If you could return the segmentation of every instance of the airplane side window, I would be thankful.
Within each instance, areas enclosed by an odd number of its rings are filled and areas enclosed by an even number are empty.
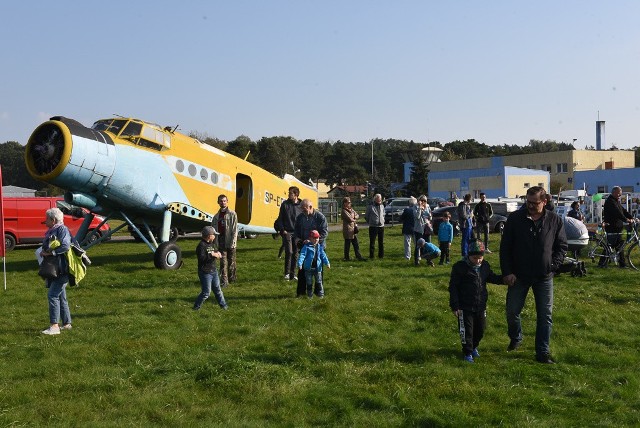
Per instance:
[[[203,167],[200,171],[200,175],[201,179],[206,181],[208,178],[208,173],[206,169],[204,168]]]
[[[176,163],[176,170],[181,173],[184,171],[184,162],[181,160],[177,160]]]
[[[211,181],[213,184],[217,184],[218,182],[218,176],[216,172],[211,172]]]
[[[142,138],[139,138],[137,144],[141,146],[153,149],[160,151],[162,147],[156,143]]]
[[[189,175],[190,175],[195,178],[197,171],[196,167],[192,164],[190,164],[188,168]]]

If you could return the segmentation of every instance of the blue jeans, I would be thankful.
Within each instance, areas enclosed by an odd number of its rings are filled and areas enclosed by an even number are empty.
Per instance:
[[[305,275],[307,295],[309,297],[313,297],[313,291],[314,277],[315,279],[315,294],[319,297],[324,297],[324,292],[322,280],[322,272],[315,269],[305,269]]]
[[[50,323],[53,324],[57,324],[61,319],[63,325],[70,324],[72,322],[69,308],[66,293],[66,287],[69,280],[67,275],[62,275],[57,278],[48,280],[48,299]]]
[[[468,251],[469,243],[473,241],[474,237],[473,236],[473,229],[470,225],[461,229],[461,251],[462,257],[467,257],[468,255]]]
[[[524,281],[518,278],[514,285],[508,288],[506,299],[506,315],[508,327],[508,335],[512,341],[522,341],[522,336],[521,319],[520,315],[525,303],[526,297],[530,288],[532,288],[535,300],[536,312],[536,326],[535,349],[538,356],[550,353],[549,349],[552,326],[553,284],[553,278],[548,279]]]
[[[200,308],[203,303],[208,299],[212,290],[220,307],[226,307],[227,305],[220,287],[219,277],[217,271],[211,273],[203,272],[199,270],[198,274],[200,281],[202,290],[194,304],[194,309]]]

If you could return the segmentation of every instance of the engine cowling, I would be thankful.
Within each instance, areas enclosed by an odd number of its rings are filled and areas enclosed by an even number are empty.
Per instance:
[[[107,186],[115,168],[116,159],[114,142],[108,134],[86,127],[74,120],[58,116],[42,124],[35,129],[28,141],[25,153],[25,160],[28,171],[33,178],[50,183],[69,191],[89,192],[98,191]]]

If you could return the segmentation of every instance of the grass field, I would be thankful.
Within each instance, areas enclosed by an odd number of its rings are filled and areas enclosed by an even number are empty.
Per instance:
[[[462,361],[455,318],[448,309],[448,266],[415,267],[403,260],[400,227],[386,229],[386,259],[366,262],[342,262],[342,234],[331,232],[327,250],[333,266],[325,275],[326,299],[295,299],[295,283],[282,280],[282,260],[277,259],[279,241],[266,236],[238,242],[238,282],[224,290],[230,310],[220,311],[212,297],[197,313],[190,308],[199,292],[193,238],[180,240],[185,263],[179,271],[158,271],[153,267],[152,256],[144,244],[111,241],[90,250],[93,263],[83,284],[68,290],[74,329],[49,338],[39,333],[48,326],[46,290],[37,274],[32,248],[20,248],[6,255],[7,290],[1,292],[0,303],[6,318],[0,329],[0,426],[362,426],[371,427],[412,426],[640,426],[640,328],[640,271],[591,268],[585,278],[556,277],[552,351],[559,364],[547,366],[534,362],[535,313],[531,294],[522,317],[525,339],[520,350],[508,354],[504,314],[505,286],[490,285],[487,332],[475,365]],[[499,272],[498,252],[486,257]],[[369,243],[365,231],[361,244],[365,250]],[[458,240],[454,245],[454,259],[459,258]]]

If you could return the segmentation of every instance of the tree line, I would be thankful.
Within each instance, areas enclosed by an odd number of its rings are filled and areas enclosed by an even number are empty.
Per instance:
[[[415,166],[413,178],[407,187],[412,194],[428,193],[427,183],[428,165],[420,151],[427,145],[406,140],[377,138],[366,142],[319,141],[310,139],[298,140],[289,136],[263,137],[254,142],[244,134],[229,142],[196,132],[190,132],[191,137],[253,163],[278,176],[293,174],[302,181],[316,183],[321,179],[330,187],[338,185],[368,185],[371,190],[386,196],[393,195],[392,183],[403,182],[404,155],[412,154]],[[530,140],[527,146],[503,145],[490,146],[472,139],[462,141],[457,140],[443,145],[437,141],[428,144],[442,150],[441,161],[574,150],[573,144],[553,141]],[[0,163],[2,167],[4,185],[12,185],[44,191],[51,195],[60,194],[62,190],[53,188],[35,180],[28,174],[24,161],[25,146],[12,140],[0,145]],[[640,147],[635,147],[635,165],[640,166]]]

